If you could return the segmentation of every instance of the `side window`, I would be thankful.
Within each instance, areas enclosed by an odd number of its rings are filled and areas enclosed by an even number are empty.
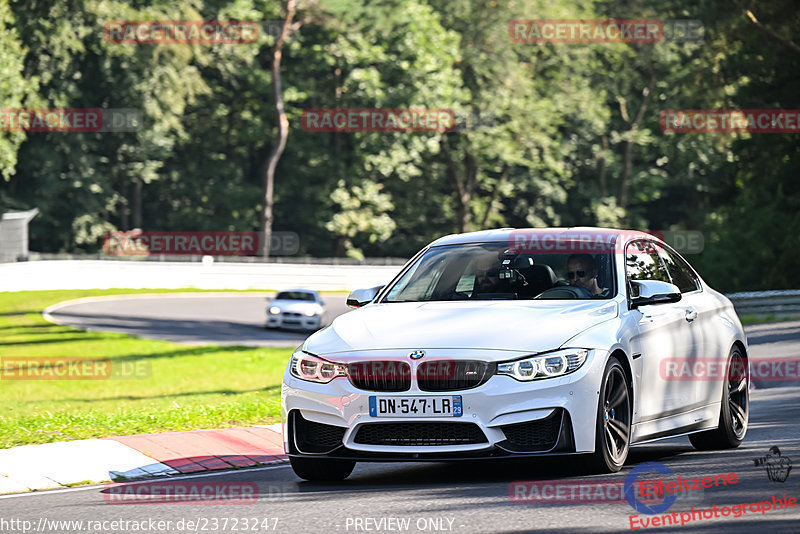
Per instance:
[[[657,245],[649,241],[635,241],[627,245],[625,258],[626,268],[626,277],[632,298],[639,296],[635,286],[630,285],[631,280],[655,280],[669,283],[671,281],[662,261],[659,257]]]
[[[667,250],[662,248],[660,254],[666,266],[673,283],[680,289],[681,293],[686,293],[698,290],[700,287],[699,282],[690,268],[683,259]]]

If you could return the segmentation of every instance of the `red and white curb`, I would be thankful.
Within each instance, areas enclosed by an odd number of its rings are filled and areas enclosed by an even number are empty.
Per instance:
[[[0,494],[57,488],[74,485],[150,478],[237,468],[285,463],[287,459],[283,451],[280,425],[276,425],[127,436],[23,446],[0,450]]]

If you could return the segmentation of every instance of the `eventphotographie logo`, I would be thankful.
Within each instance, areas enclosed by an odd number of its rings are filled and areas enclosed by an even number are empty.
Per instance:
[[[641,491],[642,485],[637,483],[642,475],[655,472],[658,475],[669,475],[673,473],[671,469],[663,464],[658,462],[645,462],[634,467],[626,477],[624,485],[624,494],[626,499],[632,508],[638,512],[652,515],[661,513],[669,509],[674,503],[677,498],[677,493],[664,494],[663,500],[655,503],[645,501],[640,498],[635,491],[634,486],[638,485]],[[652,495],[643,495],[647,497]]]
[[[792,462],[790,458],[782,456],[778,446],[772,446],[764,457],[754,458],[754,465],[757,467],[763,466],[770,481],[783,483],[787,480],[792,468]]]

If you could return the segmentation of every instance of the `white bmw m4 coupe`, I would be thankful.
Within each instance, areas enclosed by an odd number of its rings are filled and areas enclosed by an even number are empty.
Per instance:
[[[655,236],[640,232],[592,228],[557,228],[553,229],[501,229],[442,237],[416,254],[387,286],[352,291],[347,304],[357,308],[308,338],[289,360],[281,389],[284,445],[296,475],[306,480],[341,480],[350,475],[357,461],[434,461],[522,456],[575,455],[590,473],[620,471],[632,445],[686,434],[697,449],[734,448],[743,440],[749,420],[749,369],[746,337],[730,300],[708,286],[681,256]]]

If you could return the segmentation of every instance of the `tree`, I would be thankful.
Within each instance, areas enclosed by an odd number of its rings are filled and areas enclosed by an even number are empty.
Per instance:
[[[277,38],[272,53],[271,77],[273,90],[275,109],[278,125],[277,143],[273,147],[266,163],[264,178],[264,203],[262,232],[263,238],[262,250],[261,254],[263,259],[268,259],[272,233],[273,215],[274,178],[277,165],[285,149],[289,127],[289,123],[284,109],[283,92],[281,82],[281,63],[283,46],[291,31],[298,28],[293,26],[293,21],[296,11],[296,0],[287,0],[285,7],[285,16],[280,34]]]
[[[23,75],[24,59],[26,52],[15,25],[15,19],[7,0],[0,0],[0,81],[0,101],[4,110],[9,110],[38,107],[40,101],[37,94],[38,80],[35,76],[27,78]],[[0,117],[0,122],[3,126],[0,130],[0,178],[4,181],[9,181],[15,173],[19,148],[26,138],[26,133],[10,127],[12,116]],[[4,210],[4,206],[10,202],[4,191],[0,190],[0,215]],[[9,189],[9,194],[14,194],[15,182]]]

